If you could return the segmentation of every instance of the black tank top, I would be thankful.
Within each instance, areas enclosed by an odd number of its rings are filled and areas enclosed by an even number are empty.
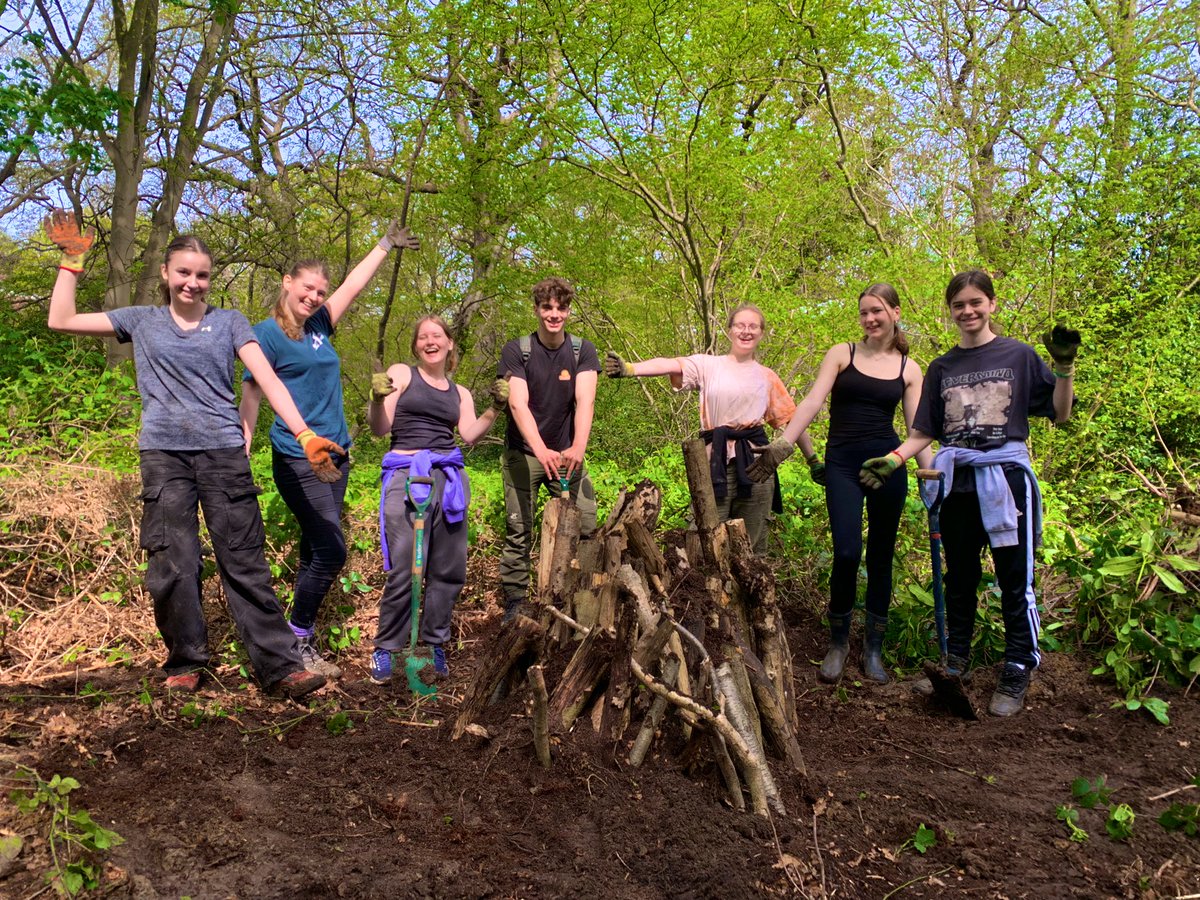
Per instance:
[[[440,390],[428,384],[421,376],[416,366],[410,366],[411,374],[409,385],[397,401],[392,429],[391,449],[416,451],[426,449],[444,453],[455,449],[454,430],[460,418],[460,395],[454,382],[450,379],[448,389]]]
[[[827,445],[844,445],[867,441],[892,439],[899,440],[894,427],[895,411],[904,394],[903,372],[908,356],[902,356],[899,375],[893,379],[880,379],[863,374],[854,365],[855,344],[850,344],[850,364],[837,375],[830,394],[830,423]]]

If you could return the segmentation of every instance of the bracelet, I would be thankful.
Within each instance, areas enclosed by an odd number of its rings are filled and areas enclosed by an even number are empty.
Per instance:
[[[310,428],[306,428],[295,435],[295,438],[302,448],[304,448],[308,442],[316,437],[315,432]]]
[[[1069,371],[1061,372],[1056,369],[1052,371],[1055,378],[1059,379],[1074,378],[1074,371],[1073,367]]]
[[[76,275],[82,274],[84,268],[74,268],[68,265],[60,264],[58,268],[72,273]]]
[[[904,466],[906,462],[905,458],[895,450],[890,451],[888,455],[893,455],[897,458],[898,462],[898,466]]]

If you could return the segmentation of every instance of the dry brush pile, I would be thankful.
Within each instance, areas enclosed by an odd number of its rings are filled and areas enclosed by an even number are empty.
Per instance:
[[[486,731],[477,723],[487,706],[512,691],[526,689],[530,695],[534,751],[543,765],[552,766],[552,744],[592,732],[611,760],[622,756],[631,766],[643,765],[655,740],[662,754],[675,747],[681,767],[693,771],[710,768],[720,775],[729,803],[738,810],[749,806],[760,815],[786,812],[768,757],[772,755],[789,778],[807,776],[796,734],[797,722],[790,651],[776,602],[774,576],[764,561],[754,555],[741,520],[718,523],[703,443],[688,441],[684,451],[697,529],[664,555],[653,535],[660,507],[660,491],[648,481],[620,497],[604,527],[590,538],[581,538],[579,510],[566,500],[549,500],[543,517],[536,603],[530,616],[520,615],[503,628],[475,672],[453,725],[453,737]]]

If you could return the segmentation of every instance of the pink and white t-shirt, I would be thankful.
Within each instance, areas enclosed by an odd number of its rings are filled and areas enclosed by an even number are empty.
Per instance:
[[[794,413],[796,406],[781,379],[770,369],[753,360],[738,362],[731,355],[715,356],[702,354],[678,358],[682,368],[682,375],[678,390],[697,390],[700,394],[700,415],[701,431],[721,426],[743,429],[766,423],[778,430],[784,428]],[[730,459],[734,456],[735,442],[728,441],[725,458]]]

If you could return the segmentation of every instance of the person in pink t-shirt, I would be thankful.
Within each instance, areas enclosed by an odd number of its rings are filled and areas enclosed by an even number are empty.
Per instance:
[[[779,431],[787,425],[796,408],[786,387],[776,373],[756,361],[755,354],[767,327],[762,312],[754,305],[742,304],[731,313],[726,323],[731,352],[721,356],[701,354],[684,357],[661,358],[629,363],[610,350],[604,362],[605,375],[615,378],[669,376],[674,389],[700,391],[700,435],[708,445],[714,491],[720,521],[743,518],[756,553],[765,551],[767,514],[777,493],[777,480],[756,484],[745,473],[753,458],[754,448],[767,445],[764,423]],[[813,457],[811,442],[805,432],[797,440],[806,457]]]

